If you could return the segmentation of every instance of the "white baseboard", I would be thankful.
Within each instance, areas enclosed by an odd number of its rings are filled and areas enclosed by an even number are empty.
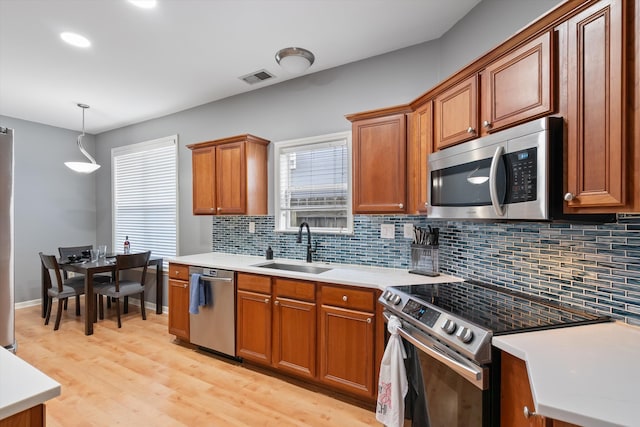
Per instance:
[[[14,304],[15,310],[34,306],[42,304],[40,299],[36,299],[34,300],[27,301],[16,303]],[[148,301],[145,301],[145,308],[154,312],[155,312],[156,308],[156,304]],[[140,300],[135,298],[129,298],[129,303],[133,305],[140,306]],[[163,305],[162,310],[162,314],[168,314],[168,307]]]

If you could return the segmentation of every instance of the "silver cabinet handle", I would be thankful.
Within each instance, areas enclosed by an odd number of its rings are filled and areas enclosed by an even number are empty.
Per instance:
[[[269,298],[265,298],[264,301],[265,303],[269,303]]]
[[[536,412],[532,411],[531,412],[527,406],[524,406],[523,410],[524,416],[527,419],[537,416]]]
[[[428,207],[429,205],[428,201],[427,203],[426,201],[424,204],[425,207]]]
[[[489,121],[485,120],[483,123],[483,127],[486,127],[484,128],[489,129],[491,127],[491,123]]]
[[[221,211],[221,207],[217,207],[217,211],[220,212]]]
[[[366,321],[369,325],[372,321],[372,319],[371,318],[367,318]]]
[[[346,295],[343,295],[342,300],[345,302],[347,302],[348,298]]]
[[[278,300],[277,299],[274,303],[275,305],[279,305],[280,304]]]
[[[475,132],[475,129],[472,127],[468,127],[467,132],[467,133],[472,134],[476,133]]]
[[[401,210],[403,208],[403,204],[401,203],[399,203],[398,206]]]
[[[187,284],[184,284],[183,287],[184,288],[186,289],[188,286]]]
[[[564,200],[568,202],[572,201],[576,198],[574,194],[570,192],[566,192],[564,196]]]

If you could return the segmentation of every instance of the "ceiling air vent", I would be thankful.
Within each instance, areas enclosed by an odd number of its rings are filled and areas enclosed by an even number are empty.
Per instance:
[[[240,77],[239,78],[249,84],[253,84],[261,82],[269,79],[275,77],[275,76],[263,69],[258,71],[257,71],[247,75]]]

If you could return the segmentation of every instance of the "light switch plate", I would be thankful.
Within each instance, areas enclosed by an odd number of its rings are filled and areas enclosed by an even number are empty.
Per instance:
[[[409,223],[405,223],[407,224],[404,224],[404,238],[410,238],[410,239],[414,238],[414,228],[413,224]]]
[[[255,233],[255,222],[249,222],[249,233]]]
[[[381,238],[386,239],[394,239],[395,235],[395,228],[394,224],[381,224]]]

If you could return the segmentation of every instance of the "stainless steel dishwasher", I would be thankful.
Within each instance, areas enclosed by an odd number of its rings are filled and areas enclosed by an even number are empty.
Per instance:
[[[211,300],[209,304],[198,307],[199,314],[190,314],[190,340],[192,344],[235,358],[235,288],[234,271],[197,267],[189,267],[190,280],[193,274],[199,274],[204,284],[210,286],[211,294]]]

